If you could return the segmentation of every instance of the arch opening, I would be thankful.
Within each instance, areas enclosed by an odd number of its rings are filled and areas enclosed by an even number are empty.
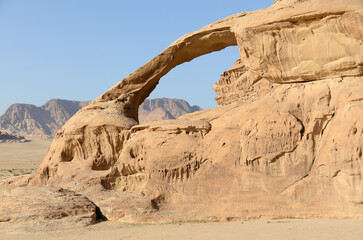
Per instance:
[[[220,80],[220,76],[228,69],[232,66],[235,61],[239,58],[238,46],[231,46],[219,51],[215,52],[198,57],[189,62],[184,63],[172,69],[169,73],[162,77],[154,90],[144,102],[139,107],[139,122],[144,123],[150,121],[165,119],[173,119],[187,113],[217,107],[217,103],[214,99],[218,96],[213,89],[213,85]]]
[[[198,57],[215,51],[219,51],[227,47],[237,45],[236,37],[229,27],[216,27],[214,28],[203,29],[186,35],[179,39],[157,56],[151,60],[110,89],[94,101],[94,103],[101,102],[105,102],[118,101],[115,103],[116,108],[120,110],[122,115],[132,118],[138,122],[138,107],[149,95],[154,90],[160,79],[176,66],[186,62],[188,62]]]

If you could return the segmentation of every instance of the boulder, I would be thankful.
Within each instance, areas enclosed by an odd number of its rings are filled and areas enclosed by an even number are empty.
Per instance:
[[[96,205],[86,197],[72,191],[59,188],[45,187],[38,187],[22,186],[24,187],[9,188],[1,192],[0,197],[0,229],[6,230],[10,229],[20,231],[48,231],[62,229],[66,229],[85,226],[96,223],[97,217],[102,215],[98,214]]]

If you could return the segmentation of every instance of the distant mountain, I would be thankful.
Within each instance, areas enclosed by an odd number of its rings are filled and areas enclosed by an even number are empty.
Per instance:
[[[76,112],[90,103],[90,101],[75,101],[56,99],[51,99],[43,105],[39,107],[29,104],[14,104],[9,107],[4,114],[0,116],[0,129],[11,133],[29,136],[53,136],[65,123],[69,118],[73,116]],[[140,123],[144,123],[152,121],[167,119],[174,119],[184,114],[201,110],[201,108],[197,106],[191,106],[185,100],[177,99],[159,98],[161,99],[147,99],[139,108],[139,119]]]
[[[146,99],[143,104],[140,105],[139,110],[139,120],[140,124],[153,121],[169,119],[175,119],[185,114],[190,113],[201,110],[203,109],[198,106],[194,105],[195,106],[191,106],[187,101],[180,99],[158,98],[156,99]]]
[[[0,116],[0,129],[4,129],[16,134],[32,136],[52,136],[63,126],[65,122],[79,110],[90,103],[89,101],[81,101],[83,102],[57,99],[51,99],[42,106],[38,107],[30,104],[14,104],[9,107],[4,114]]]

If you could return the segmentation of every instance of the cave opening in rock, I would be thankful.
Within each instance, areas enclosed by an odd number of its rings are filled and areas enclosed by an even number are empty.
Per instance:
[[[155,89],[139,108],[139,117],[140,123],[157,120],[166,119],[173,119],[187,113],[205,109],[213,108],[217,106],[215,99],[217,95],[213,89],[213,85],[219,80],[222,73],[230,68],[239,57],[238,46],[231,46],[219,51],[213,52],[196,58],[189,62],[184,63],[174,68],[166,75],[160,79],[159,83]]]

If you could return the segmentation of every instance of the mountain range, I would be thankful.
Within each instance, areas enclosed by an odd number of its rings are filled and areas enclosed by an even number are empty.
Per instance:
[[[158,98],[156,99],[147,99],[140,105],[139,110],[139,120],[140,124],[141,124],[153,121],[171,119],[175,119],[185,114],[194,112],[202,110],[202,108],[196,105],[192,106],[186,101],[181,99]]]
[[[43,105],[39,107],[31,104],[14,104],[10,106],[0,118],[0,130],[4,130],[13,134],[28,136],[43,136],[50,137],[55,135],[58,130],[62,127],[69,118],[73,116],[76,112],[90,103],[90,101],[76,101],[57,99],[51,99]],[[139,106],[139,118],[140,124],[152,121],[168,119],[175,119],[184,114],[202,110],[199,106],[190,106],[190,104],[184,100],[178,99],[159,98],[157,99],[147,99]]]

